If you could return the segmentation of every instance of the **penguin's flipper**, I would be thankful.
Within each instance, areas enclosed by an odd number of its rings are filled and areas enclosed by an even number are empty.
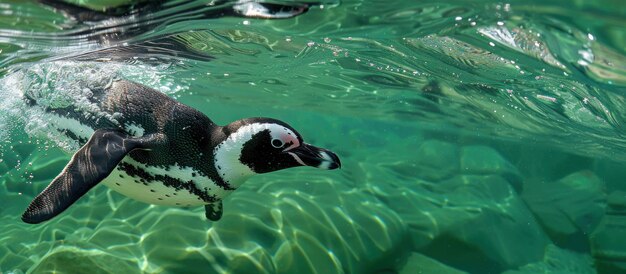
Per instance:
[[[132,138],[121,130],[111,129],[98,129],[94,133],[86,144],[74,154],[70,161],[63,170],[30,204],[22,216],[22,220],[27,223],[36,224],[50,219],[61,213],[81,197],[88,191],[109,175],[126,154],[135,149],[147,148],[156,143],[158,138],[153,135],[149,135],[137,138]]]
[[[206,218],[212,221],[217,221],[222,217],[223,211],[223,205],[221,200],[205,205],[205,212]]]

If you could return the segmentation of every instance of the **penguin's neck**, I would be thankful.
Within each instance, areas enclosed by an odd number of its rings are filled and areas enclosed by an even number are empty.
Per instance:
[[[215,168],[222,179],[234,188],[238,188],[242,184],[248,179],[257,173],[253,171],[250,167],[244,164],[240,161],[243,145],[252,138],[253,131],[244,127],[229,135],[223,137],[221,141],[215,147],[213,152]],[[221,131],[221,128],[217,128],[216,131]]]

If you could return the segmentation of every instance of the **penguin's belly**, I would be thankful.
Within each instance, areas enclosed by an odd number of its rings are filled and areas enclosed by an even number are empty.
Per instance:
[[[224,190],[213,184],[210,179],[192,175],[193,172],[175,167],[164,169],[158,167],[146,166],[131,159],[127,156],[102,183],[117,192],[133,199],[143,202],[151,204],[171,206],[199,206],[220,200],[224,196],[228,194]],[[163,178],[168,178],[169,184],[163,183]],[[176,180],[176,184],[172,186],[172,180]]]
[[[198,206],[208,204],[198,196],[184,189],[177,190],[176,188],[169,187],[158,181],[153,181],[149,183],[142,183],[138,177],[133,177],[121,170],[116,169],[102,183],[113,190],[128,197],[145,203],[152,204],[170,206]]]

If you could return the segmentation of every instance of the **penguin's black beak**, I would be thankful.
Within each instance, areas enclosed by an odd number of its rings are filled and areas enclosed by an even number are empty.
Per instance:
[[[296,148],[290,150],[285,152],[290,155],[301,165],[314,167],[322,169],[328,169],[328,170],[340,168],[341,167],[341,163],[338,156],[334,153],[328,150],[321,148],[316,147],[309,144],[303,143],[302,145]]]

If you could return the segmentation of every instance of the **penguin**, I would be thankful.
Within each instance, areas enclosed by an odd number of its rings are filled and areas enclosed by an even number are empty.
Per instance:
[[[201,1],[179,1],[174,3],[161,0],[153,1],[144,1],[130,0],[123,4],[101,10],[90,9],[78,1],[50,0],[37,0],[37,2],[70,19],[68,24],[63,26],[66,31],[61,35],[65,37],[79,37],[100,45],[115,46],[130,39],[155,30],[160,27],[190,20],[211,19],[225,17],[235,17],[265,19],[289,19],[306,13],[313,6],[321,3],[300,3],[280,1],[272,3],[243,0],[230,1],[218,0],[208,3]]]
[[[93,90],[87,102],[90,107],[64,106],[51,106],[38,101],[37,97],[26,93],[24,98],[30,106],[39,106],[49,115],[51,128],[81,146],[61,172],[30,204],[21,217],[24,222],[34,224],[49,220],[60,214],[96,185],[100,183],[130,198],[151,204],[183,207],[204,206],[207,219],[214,221],[220,220],[223,210],[222,199],[234,191],[252,176],[293,167],[306,166],[329,170],[341,167],[340,158],[332,151],[305,143],[302,137],[293,127],[279,120],[261,117],[241,119],[224,126],[217,125],[204,114],[171,98],[160,92],[144,85],[123,79],[116,79],[107,85]]]

